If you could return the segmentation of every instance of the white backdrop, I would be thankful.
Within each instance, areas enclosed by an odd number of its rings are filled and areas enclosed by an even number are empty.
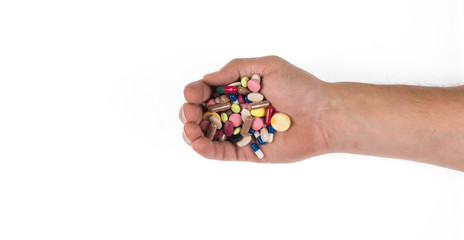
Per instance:
[[[184,85],[218,69],[233,58],[278,55],[326,81],[351,81],[377,83],[398,83],[445,86],[464,83],[464,2],[459,0],[311,1],[0,1],[0,239],[320,239],[464,239],[464,173],[429,165],[400,160],[343,154],[331,154],[288,165],[221,162],[204,159],[183,142],[178,112],[182,102]]]

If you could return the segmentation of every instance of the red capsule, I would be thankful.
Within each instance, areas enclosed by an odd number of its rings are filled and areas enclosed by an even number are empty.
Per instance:
[[[237,88],[234,86],[224,86],[224,93],[233,93],[237,92]]]
[[[272,115],[273,115],[275,110],[274,109],[272,106],[268,106],[270,107],[267,107],[266,112],[265,123],[268,127],[271,123],[271,121]]]

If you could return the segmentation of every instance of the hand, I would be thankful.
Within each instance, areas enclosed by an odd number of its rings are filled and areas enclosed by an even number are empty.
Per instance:
[[[286,163],[298,161],[313,156],[327,153],[327,143],[323,127],[320,122],[322,109],[327,99],[322,92],[325,83],[309,73],[293,65],[281,58],[273,56],[268,57],[232,60],[219,71],[204,76],[202,80],[190,83],[185,87],[184,92],[187,103],[183,104],[179,116],[184,125],[184,140],[193,147],[196,152],[206,158],[222,160],[232,160],[275,163]],[[259,146],[264,154],[264,159],[258,159],[252,150],[250,146],[239,147],[234,143],[226,141],[222,142],[208,140],[202,132],[199,126],[202,116],[201,103],[211,98],[212,90],[211,86],[221,86],[237,81],[243,76],[251,76],[258,73],[262,78],[262,85],[261,92],[277,111],[286,113],[292,119],[292,124],[287,132],[276,132],[272,143]]]

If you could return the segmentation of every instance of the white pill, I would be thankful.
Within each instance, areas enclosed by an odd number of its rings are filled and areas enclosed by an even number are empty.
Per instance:
[[[236,87],[241,85],[241,82],[239,81],[237,82],[230,83],[229,85],[226,86],[235,86]]]
[[[251,79],[255,79],[259,81],[257,82],[261,82],[261,78],[259,74],[254,74]]]
[[[252,138],[252,136],[250,135],[248,135],[244,137],[239,141],[238,140],[237,144],[239,147],[243,147],[249,144]]]
[[[249,93],[247,96],[248,100],[252,101],[253,102],[258,102],[263,100],[264,98],[264,96],[260,93]]]
[[[243,108],[241,112],[241,116],[244,123],[245,122],[246,118],[251,115],[248,109],[244,108]]]
[[[263,127],[260,131],[261,138],[263,142],[269,142],[269,136],[270,138],[267,128]]]

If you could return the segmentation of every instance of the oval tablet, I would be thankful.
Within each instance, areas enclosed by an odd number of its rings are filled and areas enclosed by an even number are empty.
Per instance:
[[[261,138],[263,142],[269,142],[269,135],[268,131],[266,127],[263,127],[260,131]]]
[[[253,120],[251,128],[256,131],[260,130],[263,127],[264,123],[262,118],[258,117],[254,117]]]
[[[224,129],[223,127],[224,134],[228,137],[230,137],[233,133],[234,129],[233,125],[231,121],[228,121],[224,123]]]
[[[221,120],[220,115],[215,112],[205,112],[203,115],[202,119],[205,120],[209,120],[209,117],[213,115],[214,116],[218,118],[218,120]]]
[[[277,131],[283,132],[288,130],[291,124],[291,120],[290,120],[289,116],[284,113],[280,113],[280,112],[274,114],[271,119],[271,124],[273,128]]]
[[[252,92],[254,93],[249,93],[247,96],[248,99],[253,102],[258,102],[263,100],[264,98],[264,96],[260,93]]]
[[[253,92],[257,92],[259,91],[261,87],[259,81],[257,79],[253,79],[247,82],[249,83],[247,85],[249,90]]]
[[[230,114],[229,121],[231,121],[232,122],[234,127],[239,127],[242,123],[242,119],[240,115],[236,113],[235,113],[231,115]]]
[[[255,109],[250,111],[250,113],[252,116],[259,117],[264,117],[266,113],[265,108],[258,108],[260,109]]]
[[[247,145],[251,142],[252,136],[250,135],[248,135],[244,137],[239,141],[238,140],[237,144],[239,147],[243,147]]]
[[[243,123],[244,122],[246,118],[246,117],[250,116],[250,114],[249,110],[245,109],[247,108],[242,108],[241,115]]]

